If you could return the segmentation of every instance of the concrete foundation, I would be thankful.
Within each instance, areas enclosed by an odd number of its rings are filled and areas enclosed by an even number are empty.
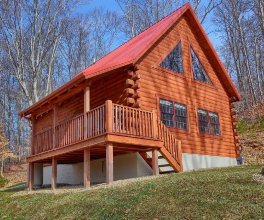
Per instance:
[[[41,163],[35,163],[34,166],[34,186],[42,186],[43,182],[43,164]]]
[[[236,158],[225,157],[215,156],[206,155],[192,154],[184,153],[182,154],[183,162],[183,171],[196,170],[205,168],[224,167],[237,165],[237,163]]]
[[[138,153],[131,153],[133,154],[128,154],[114,157],[114,180],[118,180],[138,177],[151,175],[153,174],[152,170],[149,166],[144,160]],[[217,156],[203,155],[183,153],[182,155],[183,159],[183,171],[196,170],[206,168],[221,167],[232,166],[237,165],[236,158],[223,157]],[[57,170],[57,183],[62,184],[83,184],[83,177],[84,167],[83,163],[76,163],[78,164],[62,165],[58,165]],[[100,160],[91,161],[91,183],[99,183],[106,182],[106,164],[105,159],[98,159]],[[51,166],[40,169],[40,166],[35,164],[35,177],[34,183],[38,186],[41,182],[41,170],[43,170],[43,184],[46,185],[51,184]],[[167,163],[165,159],[159,159],[159,165]],[[36,173],[38,169],[39,174]]]

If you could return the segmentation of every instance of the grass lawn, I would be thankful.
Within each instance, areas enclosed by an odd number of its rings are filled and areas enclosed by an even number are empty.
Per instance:
[[[252,174],[260,172],[262,166],[239,166],[237,167],[207,170],[169,175],[160,178],[133,183],[125,187],[111,187],[104,189],[98,189],[76,193],[62,194],[57,195],[51,194],[36,194],[17,197],[9,197],[13,194],[24,189],[25,184],[21,183],[6,188],[0,189],[0,219],[110,219],[259,219],[264,219],[264,185],[263,185],[252,180]]]

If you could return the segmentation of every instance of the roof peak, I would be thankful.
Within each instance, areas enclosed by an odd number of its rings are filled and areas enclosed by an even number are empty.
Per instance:
[[[186,3],[186,4],[182,6],[157,22],[129,40],[124,43],[100,59],[96,61],[96,62],[80,72],[76,76],[83,74],[86,76],[90,76],[94,74],[98,73],[102,71],[107,71],[107,69],[115,68],[122,64],[131,63],[150,45],[159,38],[160,34],[162,34],[167,28],[169,26],[181,15],[183,11],[190,7],[190,3]]]

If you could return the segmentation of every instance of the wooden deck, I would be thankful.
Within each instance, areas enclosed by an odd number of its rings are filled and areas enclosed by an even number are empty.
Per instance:
[[[83,114],[78,115],[72,119],[60,124],[56,124],[56,108],[54,111],[54,127],[32,136],[31,156],[27,157],[27,162],[30,163],[30,179],[33,175],[34,163],[51,163],[53,168],[52,188],[56,189],[56,170],[57,164],[63,164],[83,162],[89,166],[91,160],[106,158],[108,172],[107,183],[112,182],[113,176],[111,173],[113,169],[113,156],[130,153],[139,152],[143,159],[146,152],[152,151],[152,163],[147,162],[152,168],[155,175],[159,173],[158,161],[158,150],[176,172],[182,171],[182,163],[181,142],[175,139],[174,137],[157,116],[155,111],[146,111],[129,107],[114,104],[108,100],[104,104]],[[84,174],[84,185],[89,187],[88,175]],[[31,178],[29,188],[32,189],[32,184],[33,180]],[[90,174],[89,168],[84,171]],[[32,125],[34,131],[34,121]]]
[[[144,111],[111,103],[111,101],[107,101],[106,103],[84,114],[79,115],[70,120],[56,126],[33,136],[31,151],[31,156],[27,158],[27,162],[51,162],[51,157],[58,156],[58,163],[71,163],[83,161],[83,149],[87,147],[91,147],[91,159],[97,159],[105,157],[105,151],[101,149],[105,148],[107,142],[111,142],[115,144],[114,155],[124,154],[125,153],[146,151],[156,147],[157,148],[163,147],[163,141],[158,138],[156,124],[154,113],[150,111]]]

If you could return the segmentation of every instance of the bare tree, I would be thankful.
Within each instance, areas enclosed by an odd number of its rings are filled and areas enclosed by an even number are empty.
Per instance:
[[[185,0],[180,1],[178,0],[134,0],[116,0],[120,7],[124,15],[124,20],[125,22],[122,30],[127,36],[129,38],[133,37],[140,33],[172,12],[177,9],[180,5],[184,4],[189,1]],[[221,0],[212,0],[208,1],[196,0],[190,0],[191,4],[201,23],[205,22],[207,17],[221,2]]]
[[[24,94],[29,105],[31,105],[42,97],[50,93],[51,91],[52,77],[54,72],[53,67],[60,39],[65,30],[67,29],[69,16],[83,2],[78,0],[54,0],[42,1],[40,2],[36,0],[13,0],[15,1],[2,0],[2,10],[5,15],[0,17],[0,33],[2,36],[3,43],[12,68],[12,72],[15,76]]]
[[[239,90],[242,96],[242,101],[243,109],[250,109],[252,106],[264,101],[263,93],[264,85],[263,52],[263,47],[264,43],[263,38],[263,29],[264,21],[262,16],[263,8],[263,1],[254,0],[253,2],[248,0],[234,1],[236,0],[223,0],[222,4],[217,7],[214,16],[214,23],[218,26],[218,30],[222,37],[223,42],[222,51],[222,56],[226,56],[227,53],[231,54],[229,62],[233,64],[234,68],[229,68],[229,72],[231,73],[233,80],[238,83]]]

